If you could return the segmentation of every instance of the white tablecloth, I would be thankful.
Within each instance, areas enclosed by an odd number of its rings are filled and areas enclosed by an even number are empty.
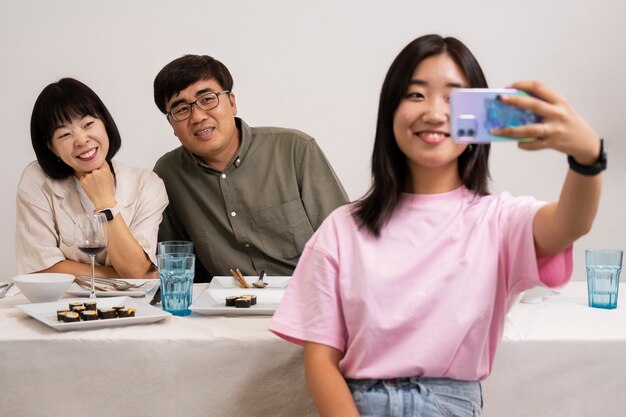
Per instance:
[[[605,310],[588,307],[586,282],[572,282],[557,295],[547,296],[542,304],[516,304],[508,314],[503,340],[498,350],[492,374],[483,384],[484,404],[483,417],[521,417],[536,416],[557,417],[626,416],[626,297],[624,293],[626,286],[622,285],[616,310]]]
[[[130,416],[171,417],[242,416],[296,417],[317,415],[304,383],[301,349],[279,339],[266,330],[269,322],[268,317],[215,317],[192,315],[154,324],[84,331],[58,332],[31,318],[12,306],[26,302],[22,295],[0,299],[0,416],[65,416],[69,415],[119,417]],[[586,306],[586,287],[584,283],[572,283],[562,293],[536,305],[518,304],[511,311],[492,375],[483,385],[485,405],[483,417],[545,416],[625,416],[626,411],[626,310],[622,307],[612,311],[593,309]],[[194,291],[196,297],[207,285],[196,285]],[[625,307],[626,299],[622,296],[619,303]]]
[[[151,324],[81,331],[59,332],[35,320],[12,306],[28,302],[22,295],[0,299],[0,416],[58,417],[65,416],[103,417],[146,416],[152,417],[263,416],[315,416],[315,410],[304,384],[301,348],[283,341],[268,331],[270,317],[212,317],[193,314],[188,317],[172,317],[169,321]],[[194,298],[201,293],[207,284],[195,284]]]

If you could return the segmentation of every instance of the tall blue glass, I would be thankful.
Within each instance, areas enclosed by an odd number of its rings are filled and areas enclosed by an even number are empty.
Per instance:
[[[191,314],[189,307],[192,301],[192,294],[195,265],[195,256],[191,254],[171,253],[173,254],[162,254],[157,256],[158,270],[161,283],[162,301],[162,306],[164,310],[178,316],[187,316]]]
[[[588,249],[585,252],[586,268],[588,289],[588,302],[590,307],[609,309],[615,309],[617,306],[617,302],[619,291],[619,279],[622,266],[623,250],[599,249]]]

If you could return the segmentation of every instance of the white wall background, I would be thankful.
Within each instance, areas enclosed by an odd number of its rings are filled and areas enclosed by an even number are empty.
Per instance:
[[[0,280],[7,280],[15,273],[14,246],[16,184],[25,165],[35,158],[30,142],[29,121],[34,100],[45,85],[67,75],[79,79],[99,94],[113,115],[122,134],[123,146],[116,159],[150,169],[158,157],[179,144],[152,99],[152,79],[167,62],[187,53],[212,55],[226,64],[233,74],[239,113],[250,125],[274,125],[298,128],[314,136],[327,155],[353,200],[363,194],[369,186],[369,166],[380,86],[391,61],[408,42],[421,34],[434,33],[459,37],[475,52],[492,87],[502,87],[518,79],[539,79],[561,92],[610,144],[609,164],[600,211],[592,232],[575,245],[575,280],[584,279],[584,247],[626,247],[626,167],[626,146],[623,139],[624,101],[626,90],[625,3],[619,0],[559,1],[542,0],[424,1],[320,1],[234,0],[218,2],[207,0],[60,1],[0,0],[0,116],[2,123],[0,178],[5,195],[0,206]],[[512,144],[494,144],[491,162],[494,192],[507,190],[515,194],[530,194],[549,201],[556,199],[567,168],[565,157],[553,151],[526,153]]]

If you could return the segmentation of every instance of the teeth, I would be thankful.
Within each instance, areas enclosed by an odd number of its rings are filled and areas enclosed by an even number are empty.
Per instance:
[[[419,134],[421,137],[435,139],[435,138],[439,138],[446,137],[447,135],[442,133],[430,132],[424,132]]]
[[[210,128],[203,130],[196,133],[196,135],[203,135],[208,134],[214,130],[214,128]]]
[[[78,155],[78,158],[83,159],[89,158],[95,154],[97,149],[95,148],[92,149],[80,155]]]

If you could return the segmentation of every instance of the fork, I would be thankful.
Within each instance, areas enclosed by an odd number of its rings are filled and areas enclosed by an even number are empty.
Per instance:
[[[76,276],[75,278],[75,282],[80,286],[87,289],[91,289],[91,286],[89,282],[84,280],[84,277],[80,277]],[[113,291],[111,290],[115,288],[112,286],[108,286],[108,288],[102,285],[96,284],[94,281],[94,288],[95,290],[104,292],[109,291]]]
[[[123,280],[117,279],[113,279],[95,278],[94,281],[98,283],[106,285],[110,285],[118,291],[122,291],[133,288],[139,288],[144,286],[150,281],[146,281],[140,284],[134,284]],[[80,276],[85,280],[91,277],[84,277]]]

